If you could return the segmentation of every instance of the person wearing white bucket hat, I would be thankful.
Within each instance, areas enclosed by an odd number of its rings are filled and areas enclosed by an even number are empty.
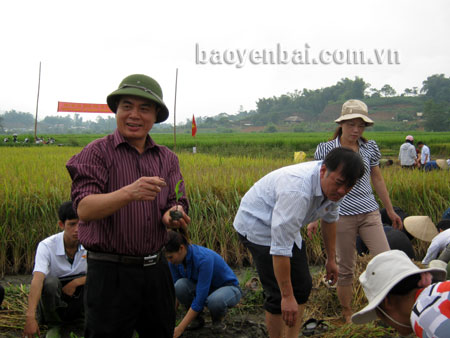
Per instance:
[[[391,250],[375,256],[368,264],[366,269],[359,278],[369,304],[352,316],[352,322],[356,324],[364,324],[378,318],[395,329],[403,336],[413,332],[419,337],[433,337],[440,338],[449,337],[450,327],[450,281],[443,281],[446,277],[446,270],[439,267],[433,267],[425,269],[421,269],[414,264],[403,251]]]
[[[375,123],[369,118],[367,105],[359,100],[347,100],[342,107],[341,116],[334,121],[339,125],[330,141],[318,144],[315,154],[315,160],[321,160],[333,149],[341,147],[348,148],[361,155],[364,162],[365,172],[363,176],[345,197],[340,208],[336,240],[336,254],[339,271],[337,285],[337,293],[342,309],[342,315],[348,324],[352,313],[351,303],[353,295],[352,288],[353,278],[356,262],[356,239],[359,234],[373,256],[390,249],[383,227],[379,210],[379,206],[375,198],[372,188],[372,184],[385,208],[394,228],[402,230],[402,220],[393,207],[379,166],[381,154],[375,141],[364,139],[363,134],[367,126],[371,126]],[[318,223],[314,222],[308,225],[308,235],[317,230]]]

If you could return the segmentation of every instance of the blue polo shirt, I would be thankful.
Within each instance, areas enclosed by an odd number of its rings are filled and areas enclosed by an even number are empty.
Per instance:
[[[231,285],[238,286],[239,284],[237,277],[221,256],[214,251],[204,247],[192,244],[187,247],[186,264],[186,270],[182,264],[175,265],[169,262],[169,266],[171,271],[174,282],[181,278],[187,278],[196,283],[196,295],[190,307],[195,311],[199,312],[203,310],[205,302],[209,294],[221,287]]]

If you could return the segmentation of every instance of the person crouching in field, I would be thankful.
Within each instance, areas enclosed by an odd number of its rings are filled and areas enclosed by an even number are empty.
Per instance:
[[[403,337],[413,332],[419,337],[448,338],[450,331],[450,281],[444,281],[447,273],[444,269],[435,267],[424,269],[418,268],[408,257],[404,252],[397,250],[392,250],[378,254],[368,264],[366,269],[359,278],[365,294],[369,301],[368,305],[352,316],[352,322],[356,324],[364,324],[377,319],[381,320],[398,331]]]
[[[26,322],[22,336],[31,338],[40,333],[38,323],[52,327],[68,323],[79,322],[79,326],[83,327],[84,312],[83,297],[87,266],[86,261],[86,252],[78,239],[78,214],[74,211],[71,200],[61,204],[58,212],[59,220],[58,225],[63,231],[49,237],[40,242],[37,248],[33,273],[28,300],[28,307],[26,313]]]
[[[165,247],[166,255],[175,285],[176,299],[176,307],[181,303],[188,311],[174,331],[174,338],[180,337],[186,329],[194,329],[202,327],[204,323],[202,312],[205,306],[209,309],[212,319],[212,328],[215,333],[223,332],[226,328],[223,319],[228,309],[238,304],[241,298],[242,294],[237,277],[221,256],[214,251],[207,248],[190,243],[185,232],[180,229],[180,231],[168,230],[168,242]]]
[[[264,306],[269,337],[298,337],[304,309],[312,287],[312,281],[307,262],[305,244],[299,232],[302,227],[320,218],[322,219],[322,233],[327,256],[326,267],[326,277],[333,286],[337,279],[338,271],[335,260],[336,222],[339,216],[339,205],[343,198],[364,174],[364,164],[360,154],[345,148],[337,148],[330,151],[323,161],[306,162],[285,167],[271,172],[255,183],[242,199],[233,224],[242,242],[251,253],[266,296]]]

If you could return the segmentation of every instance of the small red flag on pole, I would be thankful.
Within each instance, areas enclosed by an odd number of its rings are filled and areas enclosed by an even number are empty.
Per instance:
[[[195,118],[193,114],[192,125],[192,136],[195,137],[197,130],[197,128]]]

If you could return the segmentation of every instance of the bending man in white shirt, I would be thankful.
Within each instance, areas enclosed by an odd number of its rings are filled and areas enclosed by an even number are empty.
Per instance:
[[[242,199],[234,222],[234,226],[243,244],[250,250],[266,295],[264,306],[266,315],[266,325],[270,337],[298,337],[301,325],[304,308],[312,287],[311,277],[306,258],[306,251],[300,232],[302,227],[320,218],[322,219],[322,233],[327,257],[326,268],[327,274],[326,278],[333,284],[337,281],[337,268],[335,260],[336,221],[338,216],[340,202],[353,186],[364,174],[364,164],[359,154],[346,148],[337,148],[329,152],[324,161],[313,161],[285,167],[271,172],[255,183]]]
[[[439,232],[439,234],[433,238],[431,243],[423,260],[422,259],[422,264],[427,265],[434,259],[439,259],[449,263],[450,257],[450,219],[443,219],[436,226]]]

